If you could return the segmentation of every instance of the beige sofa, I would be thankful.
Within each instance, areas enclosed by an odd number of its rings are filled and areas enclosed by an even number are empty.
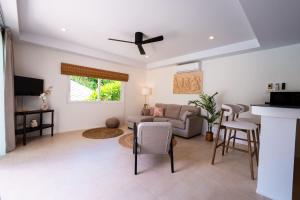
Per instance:
[[[154,106],[164,108],[164,116],[162,117],[144,116],[134,116],[128,117],[127,121],[128,123],[128,128],[133,128],[134,123],[145,122],[169,122],[172,124],[173,134],[183,137],[188,138],[201,134],[202,128],[203,119],[200,117],[201,109],[193,106],[184,105],[170,104],[164,104],[158,103]],[[181,120],[182,116],[186,111],[188,111],[192,113],[192,115],[187,117],[185,121]]]

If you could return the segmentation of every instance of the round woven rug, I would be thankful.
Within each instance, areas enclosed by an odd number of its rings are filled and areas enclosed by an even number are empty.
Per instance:
[[[120,137],[119,140],[119,144],[126,148],[128,148],[132,149],[133,147],[133,133],[128,133],[130,134],[126,134]],[[173,140],[173,147],[176,146],[177,142],[175,138]]]
[[[116,128],[110,128],[103,127],[99,128],[96,128],[87,130],[82,133],[82,136],[87,138],[94,139],[102,139],[111,138],[119,136],[123,134],[123,130]]]

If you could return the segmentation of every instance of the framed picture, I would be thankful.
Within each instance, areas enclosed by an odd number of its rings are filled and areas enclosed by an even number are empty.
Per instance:
[[[200,71],[196,70],[198,71],[183,72],[179,72],[174,75],[173,82],[173,94],[198,94],[202,92],[203,90],[203,75],[202,71]]]

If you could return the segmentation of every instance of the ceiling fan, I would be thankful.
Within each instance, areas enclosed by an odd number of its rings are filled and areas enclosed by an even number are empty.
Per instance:
[[[141,32],[135,32],[135,40],[134,42],[122,40],[116,39],[108,38],[109,40],[121,42],[130,43],[137,45],[138,48],[141,55],[145,55],[146,54],[144,50],[142,45],[145,44],[161,41],[165,38],[161,35],[162,36],[159,36],[152,38],[144,40],[143,39],[144,34]]]

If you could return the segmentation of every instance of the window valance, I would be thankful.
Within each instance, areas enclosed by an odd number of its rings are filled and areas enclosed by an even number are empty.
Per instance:
[[[67,75],[71,75],[80,76],[97,78],[114,80],[123,81],[124,81],[128,82],[129,76],[128,74],[117,72],[99,69],[88,67],[78,65],[63,63],[61,63],[61,74]]]

